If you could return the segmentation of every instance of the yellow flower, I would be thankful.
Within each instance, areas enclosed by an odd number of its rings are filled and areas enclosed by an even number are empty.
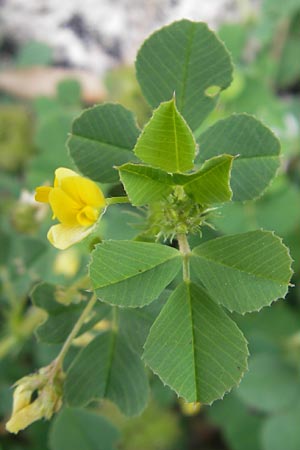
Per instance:
[[[60,223],[51,227],[47,236],[52,245],[59,249],[65,249],[74,244],[80,241],[93,231],[98,220],[105,210],[106,202],[103,194],[99,187],[91,180],[80,176],[75,172],[66,168],[58,168],[55,172],[54,187],[45,186],[37,187],[35,197],[36,201],[50,204],[53,212],[53,219],[57,218]]]
[[[16,384],[16,388],[14,392],[14,398],[12,415],[5,428],[11,433],[17,433],[27,427],[34,422],[42,418],[50,419],[54,413],[58,411],[62,405],[62,389],[61,391],[62,380],[58,377],[50,383],[47,368],[40,370],[37,374],[26,376],[19,380]],[[32,401],[33,392],[37,394],[37,398]]]

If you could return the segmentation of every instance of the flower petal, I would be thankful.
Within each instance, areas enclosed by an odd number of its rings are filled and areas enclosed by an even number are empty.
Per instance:
[[[39,202],[48,203],[49,201],[49,195],[52,189],[52,187],[48,186],[41,186],[36,188],[35,199],[35,200]]]
[[[79,211],[81,210],[82,206],[74,201],[74,199],[68,196],[61,188],[57,187],[52,189],[49,195],[49,202],[51,206],[54,216],[57,217],[60,222],[69,226],[74,226],[78,224],[76,217]]]
[[[101,190],[96,183],[91,180],[90,179],[78,176],[79,177],[68,177],[64,178],[61,182],[61,188],[70,196],[77,202],[82,204],[84,206],[88,205],[97,208],[104,207],[106,203],[104,196]]]
[[[34,422],[42,418],[43,415],[41,409],[41,404],[37,400],[32,403],[17,412],[17,413],[13,414],[9,421],[6,424],[6,429],[11,433],[17,433],[27,427]]]
[[[70,169],[62,167],[61,167],[55,170],[54,188],[60,186],[62,180],[67,177],[75,177],[79,176],[78,174]]]
[[[72,227],[61,224],[58,224],[51,227],[48,232],[47,237],[51,244],[58,249],[63,250],[78,242],[79,242],[89,235],[95,228],[95,226],[89,227],[84,227],[76,226]]]
[[[99,211],[95,208],[90,207],[92,206],[86,206],[77,214],[76,218],[79,225],[84,226],[90,226],[94,224],[97,220],[99,216]]]

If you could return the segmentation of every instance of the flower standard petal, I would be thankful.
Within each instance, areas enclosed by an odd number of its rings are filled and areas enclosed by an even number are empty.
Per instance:
[[[77,202],[83,205],[87,205],[98,208],[103,207],[106,205],[105,198],[101,190],[93,181],[83,177],[68,177],[64,178],[61,182],[61,188],[71,197]]]
[[[67,177],[79,177],[80,175],[70,169],[62,167],[59,168],[55,170],[54,187],[56,187],[60,186],[62,180]]]
[[[61,250],[63,250],[78,242],[79,242],[89,235],[95,228],[95,226],[88,227],[76,226],[72,227],[62,224],[58,224],[52,226],[49,230],[47,236],[48,239],[53,246]]]

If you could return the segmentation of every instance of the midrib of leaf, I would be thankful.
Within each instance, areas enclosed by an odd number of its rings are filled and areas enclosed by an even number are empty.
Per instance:
[[[286,282],[273,278],[265,277],[261,275],[256,274],[256,273],[241,269],[237,266],[231,266],[223,262],[218,261],[214,259],[194,253],[194,257],[195,256],[214,263],[221,266],[231,269],[233,269],[245,274],[254,276],[263,280],[267,281],[271,281],[281,284],[279,285],[283,285]]]
[[[187,81],[189,73],[188,66],[189,68],[189,63],[191,55],[193,41],[195,33],[196,28],[194,23],[191,23],[191,28],[190,26],[188,45],[186,52],[185,64],[183,73],[182,84],[182,92],[180,98],[178,102],[178,106],[181,111],[183,111],[184,107],[187,84]]]
[[[195,348],[195,339],[194,320],[192,307],[191,300],[190,283],[187,284],[188,298],[188,304],[192,330],[192,338],[193,358],[193,372],[194,374],[195,390],[197,400],[199,397],[199,395],[197,383],[198,376],[196,362],[195,364],[196,359]]]
[[[77,138],[90,142],[92,142],[98,144],[107,146],[118,150],[131,152],[131,150],[127,147],[116,145],[109,143],[103,140],[97,140],[97,139],[84,136],[83,136],[79,134],[72,133],[71,137],[70,135],[70,141],[73,137]]]
[[[184,186],[186,186],[192,183],[197,181],[203,177],[209,174],[211,171],[217,169],[215,168],[219,168],[228,163],[228,161],[227,160],[213,166],[207,170],[206,170],[201,173],[200,171],[198,174],[194,174],[191,176],[195,175],[197,175],[197,177],[195,176],[194,179],[191,180],[186,183],[184,183]]]
[[[280,155],[279,154],[275,155],[261,155],[255,156],[257,155],[247,156],[242,156],[240,159],[238,154],[237,153],[236,157],[236,161],[241,161],[253,159],[278,159]],[[233,154],[232,156],[234,156]]]
[[[164,182],[150,177],[151,176],[144,174],[146,173],[131,171],[133,170],[123,169],[122,168],[121,173],[122,175],[122,171],[136,176],[139,177],[145,178],[148,182],[148,180],[158,183],[162,185],[167,185]],[[171,187],[171,184],[170,185]]]
[[[171,260],[176,258],[180,258],[180,255],[175,255],[177,256],[172,256],[156,265],[146,268],[143,271],[142,269],[136,273],[132,275],[129,275],[125,277],[111,283],[109,285],[112,286],[116,284],[121,283],[129,279],[135,278],[136,277],[140,275],[160,267],[162,265]],[[107,286],[107,285],[103,286],[102,284],[101,286],[97,286],[93,288],[96,289],[100,289]]]
[[[107,395],[110,383],[112,368],[115,350],[116,346],[117,338],[117,331],[113,330],[112,331],[112,336],[110,348],[108,361],[107,368],[107,374],[105,382],[105,386],[104,397],[107,397]]]
[[[176,167],[178,172],[180,172],[179,163],[179,154],[177,137],[176,122],[176,115],[175,104],[174,107],[172,109],[172,117],[174,130],[175,142],[175,147],[176,163]]]

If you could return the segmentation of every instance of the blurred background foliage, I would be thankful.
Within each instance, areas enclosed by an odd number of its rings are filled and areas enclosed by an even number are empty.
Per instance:
[[[0,450],[39,450],[47,448],[51,450],[98,449],[147,450],[299,450],[300,443],[300,153],[300,0],[265,0],[257,17],[247,16],[239,23],[222,25],[218,31],[231,53],[235,67],[235,78],[230,88],[221,93],[218,106],[203,124],[202,129],[233,112],[247,112],[254,115],[271,127],[282,142],[282,160],[277,179],[258,202],[234,203],[220,208],[212,218],[216,231],[203,229],[203,239],[209,239],[214,235],[237,233],[259,228],[274,230],[290,248],[294,263],[293,286],[286,300],[256,313],[234,317],[250,342],[249,371],[238,388],[210,407],[201,407],[200,411],[179,401],[174,394],[155,377],[151,381],[151,403],[142,416],[127,420],[110,403],[92,404],[92,410],[102,416],[79,410],[66,410],[51,422],[38,422],[16,436],[5,432],[5,423],[11,411],[12,395],[11,386],[15,380],[50,362],[60,346],[37,343],[34,334],[36,327],[44,318],[44,312],[31,304],[30,293],[37,281],[42,280],[63,286],[66,290],[84,275],[88,258],[88,243],[60,253],[47,244],[45,237],[50,221],[48,209],[33,200],[33,188],[47,181],[52,182],[53,172],[57,166],[72,167],[65,145],[72,121],[89,103],[78,78],[65,78],[57,84],[55,94],[24,99],[3,89],[0,93],[0,168],[1,172],[0,267],[1,282],[0,291]],[[119,102],[135,112],[141,127],[151,113],[142,97],[132,67],[121,66],[108,72],[104,81],[103,100]],[[138,234],[141,217],[128,206],[114,205],[102,220],[100,228],[102,238],[129,239]],[[14,55],[10,69],[52,67],[52,51],[45,43],[29,42]],[[122,195],[120,185],[103,185],[106,194]],[[75,441],[60,431],[68,429],[70,437],[77,428],[78,434]]]

